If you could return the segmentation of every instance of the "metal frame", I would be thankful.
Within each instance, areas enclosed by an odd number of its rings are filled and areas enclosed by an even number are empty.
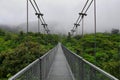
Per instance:
[[[75,80],[118,80],[118,79],[106,72],[101,69],[93,64],[84,59],[78,55],[72,52],[66,48],[62,45],[63,50],[69,65],[70,65],[71,70],[75,78]]]
[[[57,48],[58,50],[58,45],[49,51],[44,55],[38,59],[34,61],[26,67],[20,71],[12,77],[7,80],[45,80],[45,79],[47,76],[49,72],[51,66],[53,62],[54,58],[56,54]]]

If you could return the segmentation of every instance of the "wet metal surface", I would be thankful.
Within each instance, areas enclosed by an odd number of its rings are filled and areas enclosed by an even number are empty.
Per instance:
[[[66,60],[65,56],[61,47],[60,45],[57,52],[57,53],[55,57],[55,59],[53,63],[49,74],[47,80],[73,80],[72,77],[69,66]]]

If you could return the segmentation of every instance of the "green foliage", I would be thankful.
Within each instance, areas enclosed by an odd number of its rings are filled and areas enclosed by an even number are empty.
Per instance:
[[[69,37],[69,36],[63,39],[62,42],[65,46],[79,55],[83,57],[87,60],[91,62],[99,67],[103,69],[109,73],[120,79],[120,70],[119,72],[120,66],[120,34],[116,33],[118,34],[102,33],[97,33],[96,36],[96,49],[95,51],[94,45],[95,47],[95,39],[94,34],[85,34],[83,38],[82,37],[78,35],[73,37]],[[96,51],[96,53],[94,52]]]
[[[0,36],[4,36],[5,34],[5,32],[4,31],[0,29]]]
[[[91,55],[87,54],[84,54],[83,57],[90,62],[95,63],[95,57]]]
[[[2,34],[0,36],[0,78],[3,80],[10,77],[19,71],[26,66],[32,62],[36,59],[43,55],[45,53],[56,45],[57,45],[58,41],[58,36],[56,35],[52,35],[33,33],[31,32],[27,34],[22,32],[21,32],[18,34],[10,33],[3,31],[0,30],[1,33],[2,31]],[[4,37],[3,35],[4,33]]]
[[[94,43],[95,43],[94,38],[94,34],[86,34],[82,39],[82,37],[78,35],[73,37],[72,38],[70,34],[68,37],[64,36],[42,34],[29,32],[28,34],[25,33],[21,31],[19,34],[9,33],[11,32],[6,32],[2,30],[0,30],[0,78],[1,78],[0,80],[7,80],[7,78],[13,75],[29,64],[33,61],[41,56],[46,52],[55,46],[58,42],[59,41],[61,41],[65,46],[79,55],[83,57],[87,60],[93,63],[106,71],[111,74],[120,79],[120,73],[118,69],[120,68],[120,34],[101,33],[97,33],[96,36],[96,43],[97,47],[96,50],[96,54],[93,52],[95,52]]]
[[[118,61],[111,61],[103,63],[103,69],[105,70],[111,74],[115,76],[119,79],[120,79],[120,69],[119,71],[120,67],[120,60]]]

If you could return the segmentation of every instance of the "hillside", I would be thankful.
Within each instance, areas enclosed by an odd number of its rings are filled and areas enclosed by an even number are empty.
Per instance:
[[[18,33],[20,34],[15,34],[10,32],[6,32],[2,30],[0,30],[0,76],[1,80],[3,80],[3,78],[7,78],[13,75],[29,64],[33,61],[41,56],[56,45],[57,45],[58,41],[58,36],[56,35],[49,35],[51,34],[47,35],[45,34],[31,33],[31,32],[27,34],[22,32]]]
[[[64,39],[62,41],[65,46],[74,52],[83,57],[87,60],[91,62],[104,70],[111,74],[120,79],[120,34],[103,33],[102,33],[97,33],[96,38],[96,54],[94,54],[95,50],[94,45],[94,34],[88,34],[84,35],[83,39],[82,37],[78,35],[79,36],[70,37],[72,36],[64,37]]]
[[[52,48],[60,41],[68,48],[79,55],[83,57],[87,60],[91,62],[104,70],[120,79],[120,70],[119,72],[120,64],[120,34],[102,33],[97,33],[96,44],[97,48],[96,49],[96,54],[94,54],[94,34],[87,34],[82,38],[80,35],[72,37],[70,35],[68,36],[53,35],[47,34],[49,35],[29,32],[28,34],[21,32],[17,34],[16,33],[8,32],[1,30],[0,31],[0,80],[5,80],[19,71],[30,63],[44,54],[49,50]]]

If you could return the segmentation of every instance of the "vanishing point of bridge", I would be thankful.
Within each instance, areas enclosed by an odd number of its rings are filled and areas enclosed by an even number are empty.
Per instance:
[[[87,61],[81,57],[72,52],[67,49],[66,49],[60,42],[57,46],[38,59],[33,62],[26,67],[15,75],[8,80],[118,80],[118,79],[104,71],[97,67],[91,63]]]

